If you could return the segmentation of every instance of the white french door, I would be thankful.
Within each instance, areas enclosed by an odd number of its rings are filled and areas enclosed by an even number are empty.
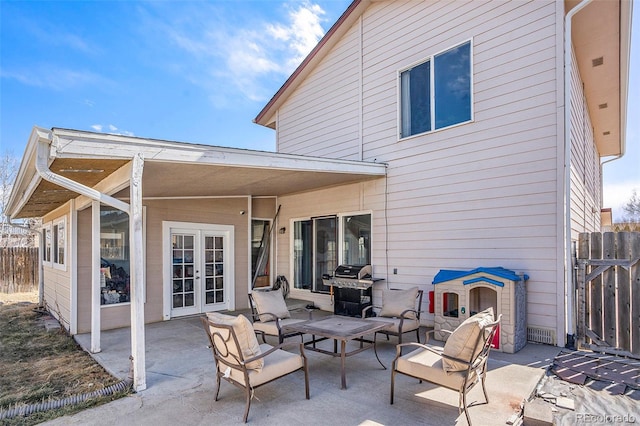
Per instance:
[[[165,319],[213,311],[233,309],[233,293],[233,227],[225,225],[208,225],[165,222],[163,236],[165,243],[165,300],[164,307]]]

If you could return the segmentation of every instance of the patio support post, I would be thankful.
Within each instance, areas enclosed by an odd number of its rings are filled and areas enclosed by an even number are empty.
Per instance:
[[[130,185],[130,239],[131,261],[130,289],[131,293],[131,342],[133,373],[133,388],[136,392],[146,390],[145,348],[144,288],[144,276],[142,207],[142,176],[144,164],[143,154],[139,153],[133,157]]]
[[[101,346],[100,342],[101,336],[101,307],[100,303],[101,281],[101,268],[100,249],[100,202],[96,200],[92,200],[91,210],[92,214],[92,219],[91,224],[92,228],[91,249],[91,316],[91,353],[96,353],[101,352]]]

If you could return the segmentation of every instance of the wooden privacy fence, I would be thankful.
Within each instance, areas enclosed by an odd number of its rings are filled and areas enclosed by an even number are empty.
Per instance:
[[[577,342],[579,346],[603,352],[636,357],[640,356],[640,232],[609,232],[605,233],[580,233],[577,250]]]
[[[38,290],[38,281],[39,265],[38,248],[26,247],[10,247],[6,248],[0,248],[0,292],[6,293],[29,292]]]

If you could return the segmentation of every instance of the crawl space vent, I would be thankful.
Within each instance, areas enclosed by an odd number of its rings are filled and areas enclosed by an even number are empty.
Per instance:
[[[552,345],[556,345],[555,332],[554,330],[536,327],[527,327],[527,341],[529,342],[545,344]]]

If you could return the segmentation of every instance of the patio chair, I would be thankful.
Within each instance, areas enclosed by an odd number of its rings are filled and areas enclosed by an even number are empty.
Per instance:
[[[376,309],[371,305],[363,309],[362,314],[362,318],[371,321],[382,321],[393,325],[392,327],[376,332],[386,335],[388,341],[390,335],[398,336],[398,344],[402,344],[402,337],[404,333],[415,331],[417,342],[420,342],[419,330],[420,324],[420,316],[423,292],[416,287],[405,290],[391,289],[382,291],[382,305],[374,317],[366,317],[368,309]]]
[[[489,308],[467,319],[454,331],[450,332],[443,349],[426,344],[414,343],[398,344],[396,350],[396,356],[392,364],[390,398],[390,404],[394,402],[394,387],[396,374],[399,373],[448,388],[459,392],[459,413],[465,412],[467,423],[471,425],[466,398],[469,391],[474,387],[476,383],[481,382],[486,404],[489,401],[485,385],[487,363],[492,341],[501,319],[501,315],[494,321],[493,309]],[[405,355],[401,355],[402,348],[409,346],[419,348]],[[432,331],[427,334],[427,342],[429,335]]]
[[[266,344],[259,345],[256,336],[249,320],[244,315],[232,316],[214,313],[208,313],[206,318],[201,318],[209,339],[214,358],[216,370],[216,387],[214,401],[218,400],[221,378],[238,387],[245,390],[246,404],[243,420],[246,424],[252,398],[256,388],[296,371],[304,370],[306,400],[310,398],[307,361],[302,343],[299,344],[300,355],[282,350],[283,345],[273,346]]]
[[[256,334],[260,334],[264,343],[266,343],[266,335],[274,336],[278,338],[279,344],[283,343],[285,338],[296,336],[302,336],[302,333],[296,332],[287,333],[283,331],[283,327],[291,324],[306,321],[303,319],[297,319],[291,318],[291,315],[286,305],[282,292],[278,290],[267,291],[259,290],[255,290],[248,294],[249,303],[251,310],[253,326]]]

